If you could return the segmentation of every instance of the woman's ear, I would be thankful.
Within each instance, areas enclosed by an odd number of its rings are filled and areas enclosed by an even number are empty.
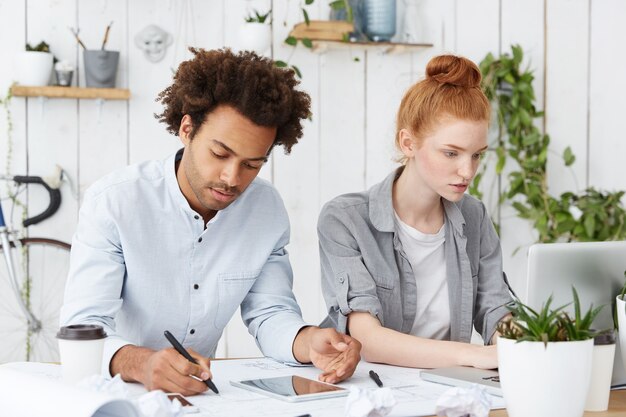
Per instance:
[[[415,139],[411,133],[406,129],[401,129],[398,133],[398,144],[401,151],[405,157],[410,158],[414,156],[417,147]]]
[[[179,129],[179,136],[184,145],[187,146],[190,140],[190,135],[193,130],[193,122],[191,118],[188,114],[185,114],[182,119]]]

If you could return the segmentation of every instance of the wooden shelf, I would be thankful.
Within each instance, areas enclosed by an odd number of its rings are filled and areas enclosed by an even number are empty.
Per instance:
[[[108,88],[89,88],[73,87],[51,86],[28,86],[14,85],[11,89],[12,95],[20,97],[38,97],[61,98],[88,99],[127,100],[130,98],[130,90],[126,89]]]
[[[403,43],[381,42],[350,42],[340,41],[318,40],[312,39],[312,51],[318,53],[323,53],[329,50],[356,49],[370,51],[377,51],[383,54],[398,54],[415,52],[428,48],[433,47],[433,44],[415,44]]]
[[[303,23],[297,23],[288,35],[299,40],[306,39],[312,40],[312,52],[322,53],[329,50],[346,49],[354,49],[379,52],[383,54],[394,54],[409,53],[433,47],[433,44],[416,44],[384,42],[351,42],[342,40],[351,32],[354,31],[354,26],[350,23],[342,21],[310,21],[309,24]]]

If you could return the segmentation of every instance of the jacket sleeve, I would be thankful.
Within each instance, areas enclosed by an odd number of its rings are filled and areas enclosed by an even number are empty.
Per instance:
[[[474,324],[477,330],[482,336],[485,344],[489,344],[495,332],[498,323],[509,311],[506,306],[512,301],[505,275],[503,271],[501,248],[499,238],[482,202],[481,204],[482,214],[480,228],[480,253],[478,279],[474,317]]]
[[[318,219],[318,231],[323,294],[328,310],[328,316],[322,326],[332,326],[342,333],[347,333],[347,317],[352,311],[368,312],[383,323],[382,306],[377,294],[375,281],[365,266],[357,240],[353,231],[354,227],[348,212],[332,201],[324,206]]]

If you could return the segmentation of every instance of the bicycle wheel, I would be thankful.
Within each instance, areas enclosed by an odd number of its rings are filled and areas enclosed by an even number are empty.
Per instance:
[[[16,271],[19,276],[22,292],[34,316],[41,321],[41,328],[35,331],[30,331],[27,321],[18,304],[13,290],[10,285],[6,266],[0,265],[0,331],[0,363],[15,361],[59,362],[59,356],[56,335],[59,325],[59,314],[63,299],[65,285],[69,268],[70,245],[57,240],[44,238],[25,238],[19,240],[19,244],[10,243]],[[29,285],[25,285],[27,276]],[[5,249],[0,246],[0,251]]]

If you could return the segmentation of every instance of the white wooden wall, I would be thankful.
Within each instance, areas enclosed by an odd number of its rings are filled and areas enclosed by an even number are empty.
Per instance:
[[[77,186],[77,197],[64,185],[62,210],[51,220],[32,228],[31,235],[46,235],[69,241],[75,228],[80,199],[87,186],[109,171],[147,159],[163,158],[179,146],[178,138],[168,135],[152,115],[161,109],[153,100],[171,81],[172,69],[189,56],[185,45],[207,48],[238,47],[237,31],[249,9],[274,10],[273,57],[297,65],[303,72],[302,86],[313,98],[313,121],[305,123],[305,136],[288,157],[278,149],[260,175],[273,182],[281,192],[291,218],[292,240],[289,249],[295,275],[295,292],[307,321],[317,324],[324,316],[325,307],[321,296],[316,231],[317,214],[324,203],[340,193],[361,190],[381,180],[393,168],[394,115],[404,90],[423,75],[426,62],[440,52],[454,52],[479,61],[488,53],[508,52],[512,43],[520,43],[526,52],[525,64],[534,69],[538,108],[546,109],[545,130],[552,136],[552,159],[549,164],[550,184],[554,193],[591,186],[613,190],[626,188],[623,160],[626,148],[621,125],[624,109],[622,97],[626,94],[626,56],[621,51],[626,34],[626,1],[615,0],[398,0],[398,33],[402,33],[407,3],[418,12],[410,25],[423,42],[432,42],[435,47],[410,54],[389,56],[357,49],[314,54],[300,46],[294,49],[281,43],[293,25],[302,20],[299,0],[0,0],[0,94],[6,91],[13,78],[12,61],[25,42],[47,41],[57,57],[70,60],[82,69],[82,55],[67,27],[80,27],[80,36],[88,47],[98,47],[107,23],[114,21],[107,47],[121,51],[117,85],[131,89],[131,101],[13,99],[12,108],[14,122],[12,174],[51,175],[56,164],[63,167]],[[506,268],[515,289],[524,297],[525,250],[512,257],[513,249],[533,243],[532,227],[518,219],[509,208],[501,210],[503,250]],[[158,24],[176,37],[162,62],[150,63],[133,44],[134,35],[149,24]],[[258,353],[239,317],[233,317],[217,355],[246,356]],[[319,0],[307,8],[312,19],[326,19],[329,12],[326,0]],[[3,169],[7,148],[5,115],[0,113],[0,173]],[[572,169],[564,169],[559,154],[570,145],[578,158]],[[28,200],[34,212],[43,206],[43,196],[33,189]],[[487,202],[497,216],[493,202],[497,197],[497,180]],[[79,84],[85,85],[81,70]]]

